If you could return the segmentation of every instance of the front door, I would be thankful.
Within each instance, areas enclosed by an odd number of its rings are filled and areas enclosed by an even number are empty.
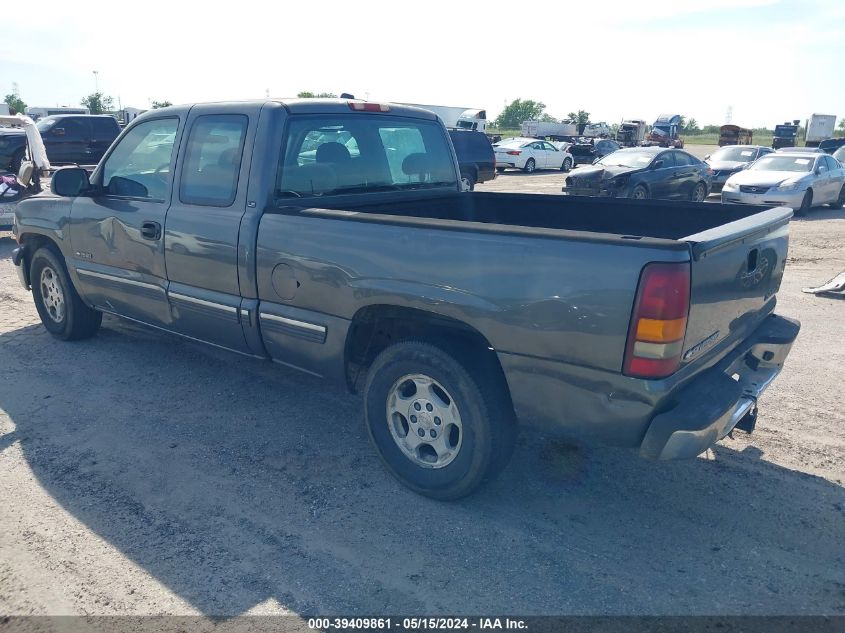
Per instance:
[[[92,164],[87,159],[89,155],[89,147],[91,140],[91,129],[90,120],[73,117],[64,117],[57,120],[44,137],[45,148],[50,162],[55,165],[70,164]]]
[[[249,161],[244,155],[247,133],[257,125],[257,109],[252,118],[242,106],[194,106],[186,123],[187,141],[180,150],[179,171],[172,201],[167,217],[164,238],[165,259],[169,286],[168,295],[173,317],[172,328],[178,333],[238,351],[249,352],[242,330],[238,270],[238,238],[241,219],[245,212]]]
[[[177,116],[144,121],[130,128],[92,175],[93,195],[76,197],[71,208],[71,221],[68,229],[73,257],[68,263],[76,274],[81,293],[100,309],[158,326],[168,326],[170,315],[166,295],[166,281],[163,236],[163,228],[170,198],[175,156],[174,147],[179,125]]]

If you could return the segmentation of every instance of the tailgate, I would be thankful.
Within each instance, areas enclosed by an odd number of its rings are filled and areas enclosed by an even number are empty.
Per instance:
[[[748,335],[766,315],[774,309],[776,293],[780,287],[788,249],[789,221],[793,214],[791,209],[778,207],[684,238],[691,245],[691,282],[690,309],[682,357],[682,367],[717,353],[727,352]],[[702,212],[707,213],[705,204]]]

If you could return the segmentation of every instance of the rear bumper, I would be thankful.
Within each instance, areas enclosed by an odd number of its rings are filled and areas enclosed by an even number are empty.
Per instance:
[[[799,322],[775,315],[764,318],[754,331],[732,349],[705,362],[704,366],[691,374],[684,370],[662,380],[637,379],[613,372],[560,362],[499,352],[499,359],[506,377],[516,413],[521,423],[552,436],[561,436],[588,446],[618,446],[639,448],[643,456],[662,459],[694,457],[730,432],[754,406],[756,399],[778,374],[800,328]]]
[[[724,437],[740,423],[749,432],[753,429],[758,398],[778,375],[800,329],[800,322],[774,315],[767,318],[751,337],[716,365],[702,373],[673,396],[674,406],[653,418],[640,447],[642,457],[657,459],[679,459],[695,457]]]

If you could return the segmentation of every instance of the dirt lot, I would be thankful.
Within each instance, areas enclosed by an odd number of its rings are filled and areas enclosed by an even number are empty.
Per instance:
[[[804,326],[783,373],[761,401],[761,416],[754,436],[738,433],[695,461],[651,464],[624,450],[584,450],[525,434],[505,475],[476,495],[458,503],[437,503],[405,491],[384,472],[365,438],[359,400],[292,371],[220,352],[107,317],[97,338],[72,344],[55,341],[40,326],[29,295],[18,284],[9,256],[14,242],[0,237],[0,614],[169,614],[230,615],[248,613],[397,614],[845,614],[845,414],[842,410],[845,301],[802,294],[800,287],[827,280],[845,268],[845,212],[821,210],[793,223],[791,251],[778,311],[802,320]],[[533,176],[505,175],[482,189],[554,191],[563,178],[552,172]]]

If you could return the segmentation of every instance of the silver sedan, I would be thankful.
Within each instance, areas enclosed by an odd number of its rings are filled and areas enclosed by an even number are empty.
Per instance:
[[[776,152],[758,159],[748,168],[729,177],[722,190],[722,202],[751,204],[787,206],[792,208],[797,215],[804,215],[811,207],[827,204],[840,209],[845,203],[845,167],[830,155],[801,152],[785,153]]]

